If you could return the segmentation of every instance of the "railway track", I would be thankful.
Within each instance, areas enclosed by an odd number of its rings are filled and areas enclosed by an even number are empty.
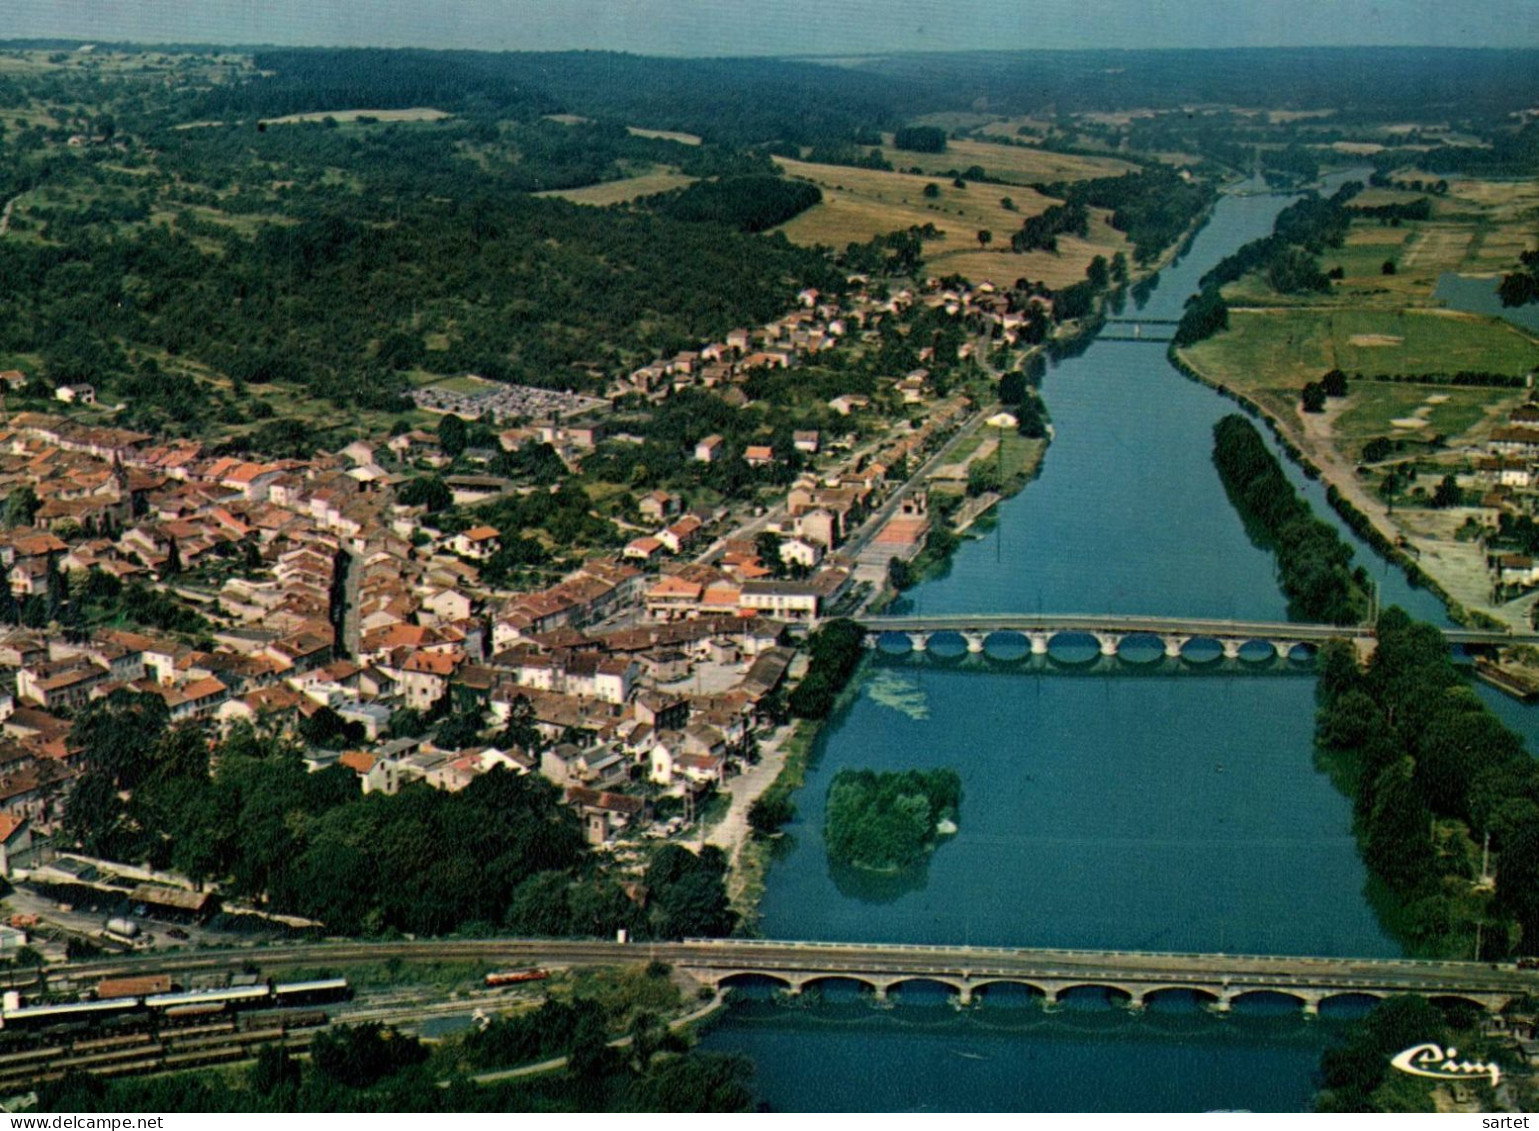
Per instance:
[[[208,1025],[54,1044],[0,1056],[0,1093],[24,1090],[59,1079],[71,1071],[83,1071],[106,1078],[191,1068],[251,1059],[262,1045],[280,1044],[295,1051],[304,1050],[329,1020],[312,1014],[289,1022],[242,1028],[233,1017]]]

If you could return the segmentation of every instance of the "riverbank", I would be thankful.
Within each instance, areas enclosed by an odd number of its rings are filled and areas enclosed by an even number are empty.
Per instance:
[[[1250,415],[1264,420],[1278,443],[1307,476],[1326,483],[1328,502],[1345,523],[1377,552],[1404,571],[1411,583],[1436,595],[1453,621],[1472,627],[1517,629],[1525,626],[1491,615],[1492,610],[1472,609],[1453,596],[1448,585],[1453,579],[1439,575],[1440,557],[1422,552],[1391,519],[1387,506],[1363,489],[1352,467],[1344,463],[1338,455],[1253,398],[1218,377],[1199,369],[1181,348],[1172,346],[1167,355],[1171,364],[1185,376],[1233,400]]]
[[[740,917],[739,933],[751,935],[756,933],[760,901],[764,893],[767,875],[783,833],[766,836],[750,830],[733,858],[727,881],[730,904]],[[759,796],[760,800],[788,799],[804,784],[810,754],[824,720],[801,719],[791,725],[791,733],[779,744],[780,766],[774,779]]]

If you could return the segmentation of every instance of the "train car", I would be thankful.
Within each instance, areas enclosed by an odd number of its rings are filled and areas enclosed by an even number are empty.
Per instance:
[[[179,1022],[184,1021],[191,1022],[208,1017],[221,1015],[229,1009],[229,1002],[220,1001],[174,1006],[166,1009],[164,1015],[166,1019]]]
[[[273,999],[279,1007],[346,1000],[349,996],[349,986],[346,978],[339,977],[301,982],[278,984],[272,988]]]
[[[329,1020],[327,1014],[319,1010],[289,1010],[287,1011],[267,1011],[247,1013],[242,1015],[239,1020],[239,1027],[244,1031],[279,1029],[287,1031],[324,1026]]]
[[[146,1008],[162,1013],[185,1006],[195,1006],[207,1004],[223,1005],[233,1008],[265,1001],[270,997],[271,990],[265,985],[237,988],[187,991],[151,995],[143,999]]]
[[[536,981],[542,981],[549,978],[549,972],[541,968],[527,968],[525,969],[490,972],[485,977],[485,984],[489,987],[498,987]]]
[[[139,1009],[140,998],[117,998],[104,1000],[21,1007],[0,1010],[0,1027],[6,1028],[19,1027],[36,1028],[81,1021],[98,1021]]]

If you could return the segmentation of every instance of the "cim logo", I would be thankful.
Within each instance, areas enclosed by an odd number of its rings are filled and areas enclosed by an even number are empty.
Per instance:
[[[1467,1080],[1472,1077],[1488,1076],[1493,1087],[1499,1085],[1501,1074],[1498,1064],[1458,1060],[1458,1050],[1452,1046],[1445,1050],[1437,1043],[1423,1043],[1402,1051],[1391,1060],[1391,1066],[1410,1075],[1443,1080]]]

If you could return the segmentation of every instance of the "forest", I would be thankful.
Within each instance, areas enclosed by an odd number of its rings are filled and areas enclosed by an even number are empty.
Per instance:
[[[792,181],[773,175],[757,175],[696,182],[679,191],[650,199],[651,206],[663,215],[687,222],[715,222],[746,232],[758,233],[781,224],[816,204],[822,199],[822,193],[815,185],[802,181]]]
[[[835,776],[828,789],[824,836],[830,861],[876,871],[894,871],[913,866],[925,859],[947,827],[954,832],[961,801],[961,780],[956,771],[944,768],[926,771],[884,772],[844,769]]]
[[[1111,210],[1113,227],[1125,233],[1134,246],[1134,257],[1140,265],[1150,263],[1179,239],[1216,199],[1217,189],[1206,180],[1183,178],[1175,169],[1165,166],[1152,166],[1138,172],[1116,177],[1099,178],[1076,182],[1038,186],[1046,195],[1063,198],[1068,206],[1089,206]]]
[[[1450,659],[1447,643],[1436,626],[1414,621],[1400,608],[1389,608],[1378,618],[1376,651],[1364,670],[1346,642],[1332,642],[1319,657],[1317,741],[1334,780],[1353,800],[1356,831],[1363,859],[1380,890],[1380,919],[1416,955],[1470,958],[1478,936],[1481,961],[1534,953],[1539,936],[1539,768],[1525,750],[1521,737],[1504,726],[1485,706]],[[1483,841],[1489,833],[1495,884],[1481,875]]]
[[[1214,426],[1215,445],[1213,459],[1228,494],[1255,539],[1276,555],[1281,588],[1288,598],[1290,617],[1318,623],[1357,624],[1366,611],[1366,586],[1360,572],[1351,570],[1352,551],[1331,525],[1315,517],[1307,502],[1300,498],[1254,426],[1242,416],[1230,414]]]
[[[723,854],[709,847],[697,855],[672,844],[656,852],[645,879],[650,893],[643,907],[602,869],[584,841],[577,816],[547,780],[494,769],[458,792],[444,792],[416,782],[393,794],[361,793],[358,775],[343,766],[308,773],[298,744],[239,724],[217,743],[200,723],[171,724],[161,697],[119,690],[83,709],[72,730],[87,768],[69,797],[61,839],[94,855],[175,870],[196,882],[218,882],[224,892],[274,910],[320,920],[335,934],[369,935],[391,930],[436,935],[462,930],[512,930],[531,935],[610,936],[622,926],[639,938],[728,934],[737,920],[726,904]]]

